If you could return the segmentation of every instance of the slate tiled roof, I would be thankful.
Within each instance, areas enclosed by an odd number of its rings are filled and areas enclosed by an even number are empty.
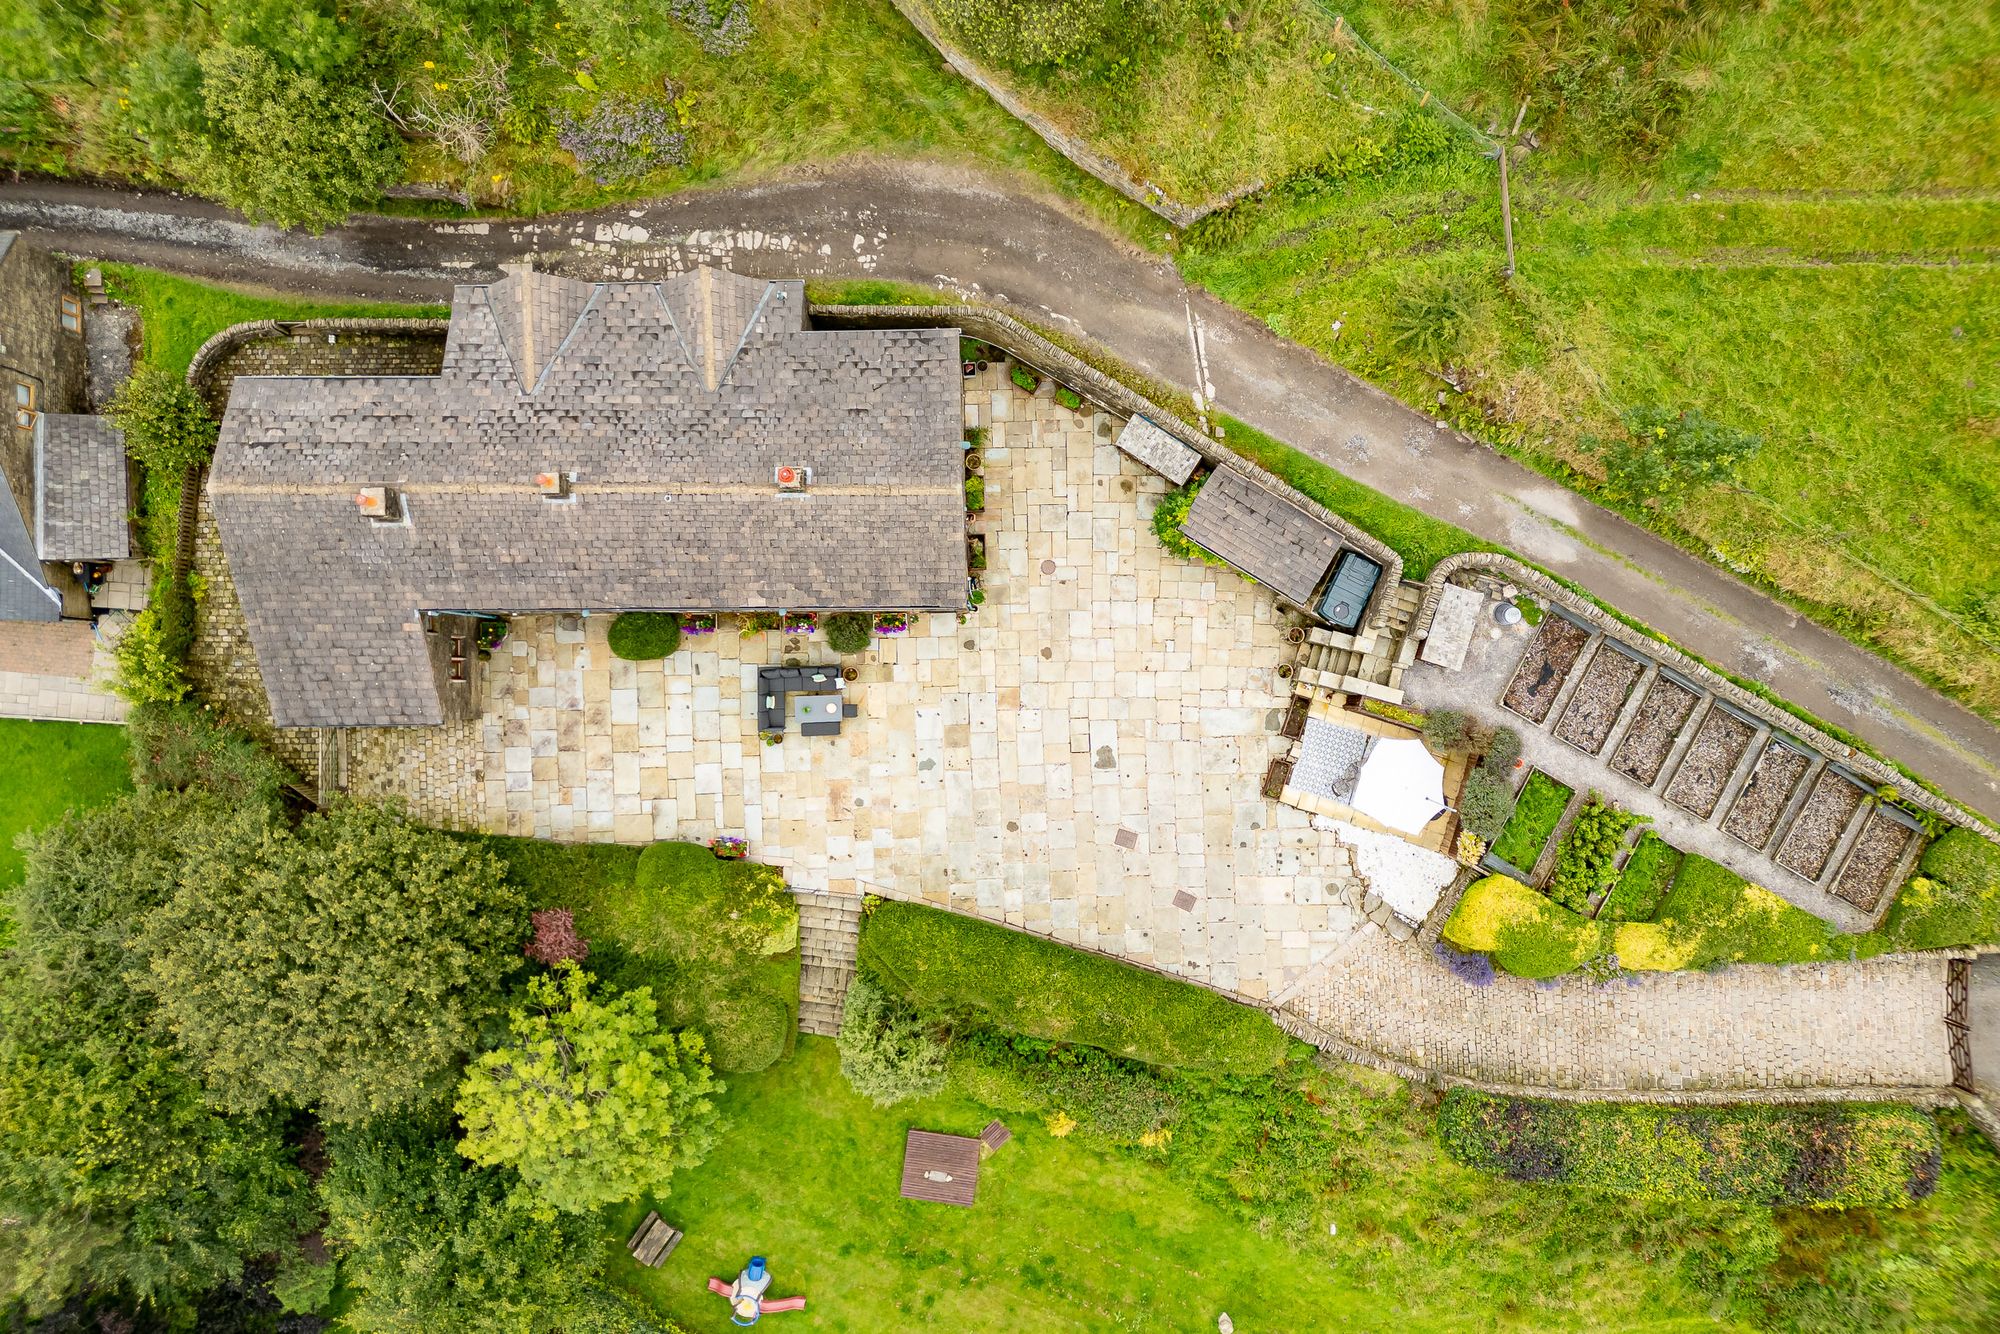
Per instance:
[[[1241,469],[1223,465],[1208,475],[1182,526],[1184,536],[1246,573],[1295,604],[1305,606],[1344,544],[1338,530],[1274,487],[1266,486]]]
[[[422,610],[528,611],[658,609],[958,609],[966,598],[957,330],[805,330],[803,286],[704,270],[659,283],[591,284],[515,270],[499,283],[456,290],[443,372],[438,377],[236,378],[209,482],[212,506],[279,726],[331,726],[437,722],[441,712],[421,630]],[[399,491],[407,522],[378,524],[356,511],[355,490],[384,484]],[[773,475],[780,464],[812,470],[804,495],[779,495]],[[545,500],[534,477],[549,470],[574,474],[570,499]]]
[[[87,415],[44,414],[38,418],[35,441],[35,535],[39,556],[49,562],[125,560],[130,554],[129,523],[130,497],[122,432],[102,417]]]
[[[1119,449],[1176,485],[1184,485],[1201,462],[1201,456],[1193,449],[1144,416],[1131,417],[1115,441]]]

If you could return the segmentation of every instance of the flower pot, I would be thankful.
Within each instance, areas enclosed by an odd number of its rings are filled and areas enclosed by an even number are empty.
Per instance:
[[[1288,643],[1295,645],[1302,644],[1306,638],[1305,627],[1293,626],[1287,632],[1286,638]]]
[[[1279,679],[1284,680],[1290,680],[1293,675],[1293,669],[1291,664],[1287,663],[1278,665],[1276,672]]]
[[[842,676],[844,680],[851,683],[858,680],[858,669],[853,667],[846,667],[842,669]]]
[[[976,452],[967,452],[964,457],[966,471],[971,474],[978,474],[982,472],[983,466],[983,460],[980,454]]]

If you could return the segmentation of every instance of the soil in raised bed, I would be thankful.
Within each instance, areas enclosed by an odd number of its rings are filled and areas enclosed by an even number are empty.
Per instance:
[[[1549,616],[1543,622],[1520,663],[1504,695],[1505,705],[1538,725],[1545,720],[1589,637],[1583,628],[1563,616]]]
[[[1865,912],[1873,912],[1890,885],[1890,881],[1915,835],[1915,831],[1878,809],[1871,813],[1856,841],[1833,889],[1833,893]]]
[[[1695,708],[1699,696],[1665,676],[1656,678],[1644,698],[1630,727],[1614,753],[1611,763],[1612,769],[1648,787],[1658,776],[1682,727]]]
[[[1570,700],[1556,729],[1557,737],[1594,756],[1601,750],[1643,669],[1639,661],[1601,641]]]
[[[1854,783],[1829,770],[1822,773],[1783,841],[1776,858],[1779,864],[1809,880],[1818,881],[1846,826],[1866,795]]]
[[[1810,765],[1809,757],[1775,739],[1767,743],[1744,787],[1733,804],[1722,825],[1724,832],[1759,850],[1767,844],[1798,782]]]
[[[1718,706],[1712,707],[1696,734],[1664,795],[1668,801],[1705,820],[1712,814],[1730,778],[1755,734],[1755,727]]]

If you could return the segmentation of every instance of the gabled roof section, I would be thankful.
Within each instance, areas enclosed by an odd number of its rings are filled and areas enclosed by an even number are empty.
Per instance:
[[[129,522],[130,496],[122,432],[103,417],[88,415],[44,414],[37,418],[34,443],[36,548],[42,560],[61,562],[119,560],[130,556]]]
[[[421,634],[424,611],[815,610],[959,610],[966,603],[961,378],[956,329],[807,329],[803,285],[708,271],[659,282],[584,283],[514,270],[497,283],[460,286],[455,294],[444,370],[436,377],[236,377],[209,478],[209,496],[279,726],[335,726],[438,722],[443,713]],[[403,522],[378,523],[356,510],[354,495],[363,486],[395,489]],[[778,466],[810,470],[804,494],[778,492]],[[568,473],[567,494],[546,499],[537,475]]]

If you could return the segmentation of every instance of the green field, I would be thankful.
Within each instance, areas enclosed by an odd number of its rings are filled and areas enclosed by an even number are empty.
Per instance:
[[[0,752],[9,760],[0,779],[0,891],[18,882],[22,873],[22,856],[13,843],[17,835],[57,820],[68,809],[98,804],[132,789],[124,728],[109,725],[0,719]]]

